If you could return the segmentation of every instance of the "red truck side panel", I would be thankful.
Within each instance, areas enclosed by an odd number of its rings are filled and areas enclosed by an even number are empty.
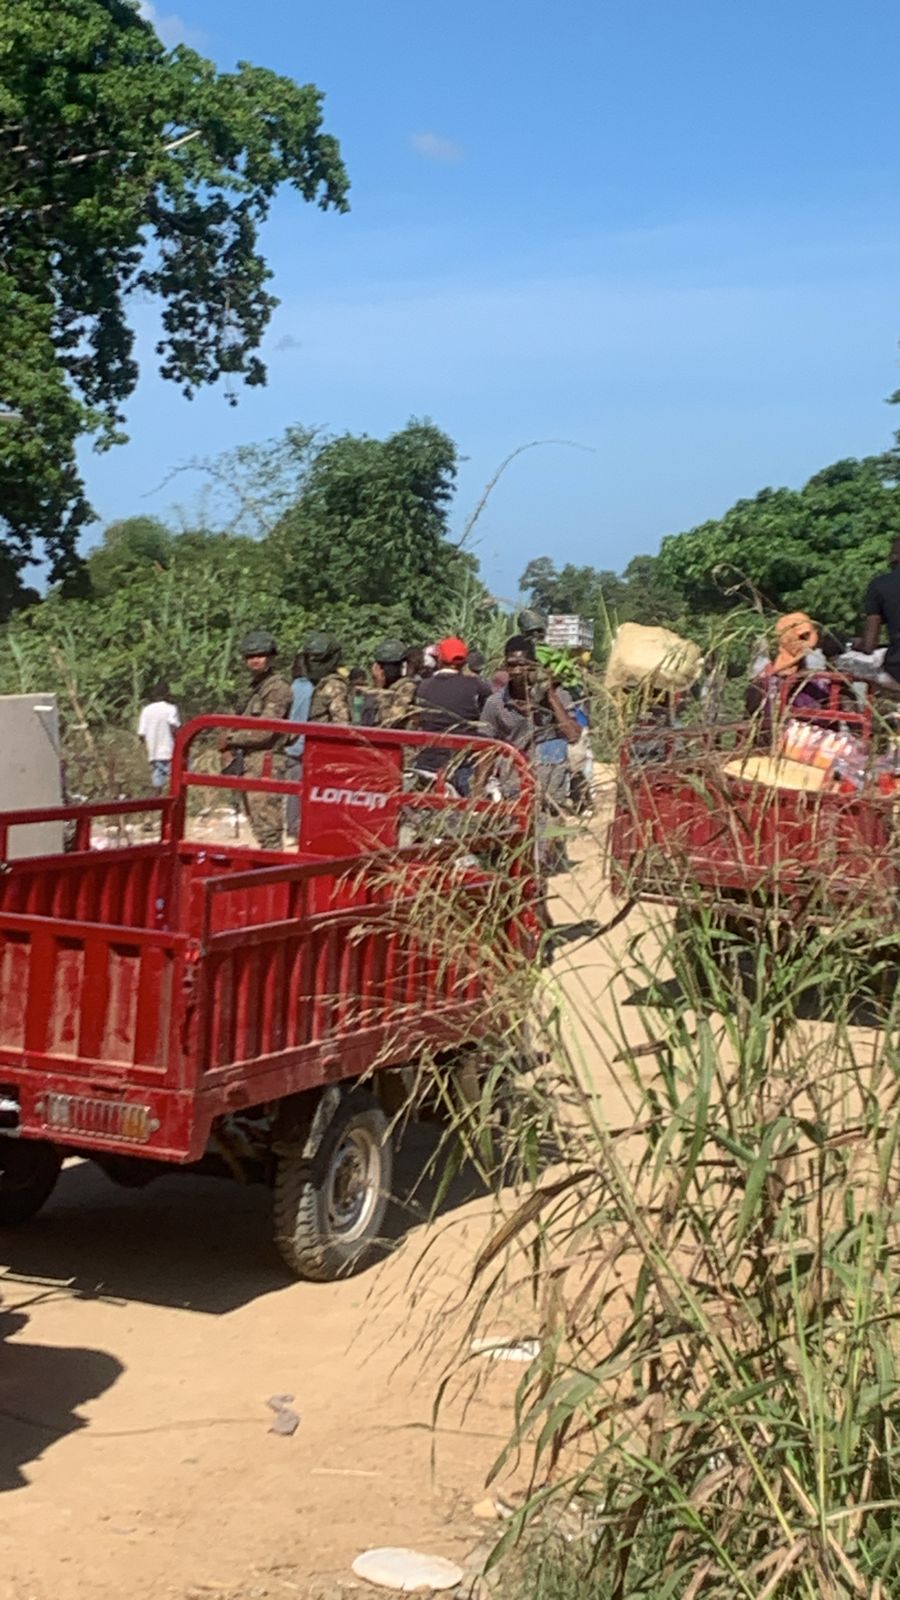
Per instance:
[[[183,941],[135,928],[118,928],[4,914],[0,928],[0,1069],[23,1057],[93,1064],[92,1072],[106,1068],[111,1081],[179,1082],[178,1061],[172,1054],[172,1033],[177,1010],[176,975]]]

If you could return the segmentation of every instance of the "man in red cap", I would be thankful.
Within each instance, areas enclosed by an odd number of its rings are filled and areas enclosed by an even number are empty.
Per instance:
[[[468,656],[468,649],[464,641],[454,636],[440,640],[435,647],[437,667],[434,673],[420,682],[416,695],[417,725],[422,731],[458,735],[478,735],[481,731],[481,711],[490,694],[490,686],[480,677],[464,671]],[[416,770],[435,775],[451,760],[451,750],[435,746],[417,752]],[[471,763],[465,763],[454,768],[453,781],[460,793],[467,794],[471,778]]]

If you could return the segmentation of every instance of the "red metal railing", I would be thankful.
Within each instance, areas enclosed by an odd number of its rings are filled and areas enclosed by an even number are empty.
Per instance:
[[[299,723],[282,720],[215,714],[194,718],[177,733],[172,763],[171,796],[177,802],[189,787],[217,788],[290,794],[299,791],[295,780],[190,770],[188,758],[191,747],[200,735],[213,731],[259,731],[262,725],[276,737],[305,738],[304,758],[315,743],[334,741],[339,749],[399,751],[422,749],[448,750],[460,758],[467,754],[476,762],[502,759],[511,761],[516,769],[519,793],[514,801],[499,804],[482,795],[466,800],[448,786],[446,768],[438,772],[432,792],[402,791],[403,807],[426,810],[442,807],[520,816],[531,811],[534,801],[534,778],[530,764],[520,751],[486,738],[407,730],[371,728],[325,723]]]
[[[169,797],[89,803],[81,803],[42,808],[24,808],[20,810],[0,812],[0,865],[7,860],[9,831],[18,826],[54,822],[74,822],[74,850],[81,851],[89,849],[92,823],[103,818],[116,818],[149,813],[160,814],[164,838],[172,816],[173,804]]]

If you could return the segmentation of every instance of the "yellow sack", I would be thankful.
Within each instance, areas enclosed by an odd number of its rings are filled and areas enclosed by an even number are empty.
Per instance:
[[[604,676],[605,687],[611,692],[638,687],[648,687],[675,692],[687,689],[696,681],[702,669],[702,655],[698,646],[663,627],[653,627],[624,622],[618,629],[613,641]]]
[[[762,754],[754,754],[744,758],[730,761],[724,765],[723,771],[727,775],[772,788],[790,789],[818,793],[825,786],[828,775],[825,770],[781,756],[774,757]]]

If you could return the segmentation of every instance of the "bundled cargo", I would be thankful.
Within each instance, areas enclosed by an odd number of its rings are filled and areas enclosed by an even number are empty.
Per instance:
[[[667,692],[679,692],[690,688],[700,675],[703,663],[702,653],[696,644],[663,627],[653,627],[624,622],[618,629],[613,641],[604,677],[605,687],[612,692],[638,688],[652,688]]]

